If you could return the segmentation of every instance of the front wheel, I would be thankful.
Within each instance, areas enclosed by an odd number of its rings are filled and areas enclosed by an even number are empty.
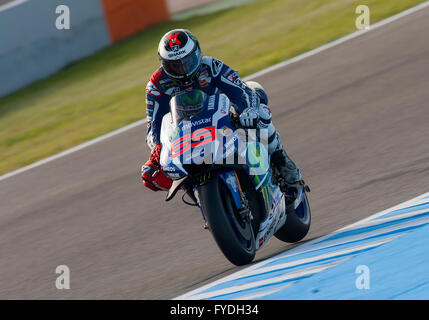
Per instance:
[[[298,207],[294,210],[288,213],[287,212],[287,216],[286,223],[275,233],[275,237],[282,241],[292,243],[297,242],[303,239],[307,234],[309,230],[311,222],[311,213],[308,199],[306,193],[304,192],[302,201]]]
[[[216,176],[214,179],[198,187],[198,191],[201,205],[209,227],[217,244],[227,259],[232,263],[238,266],[250,263],[254,258],[256,250],[254,234],[251,222],[247,219],[243,219],[235,207],[233,198],[227,186]]]

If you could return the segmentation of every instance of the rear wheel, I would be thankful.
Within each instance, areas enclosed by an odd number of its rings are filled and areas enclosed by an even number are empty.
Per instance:
[[[306,193],[303,194],[303,199],[300,204],[295,210],[291,210],[287,213],[287,217],[285,225],[280,228],[275,234],[275,237],[282,241],[291,243],[300,241],[306,236],[309,230],[311,222],[311,213],[308,199]]]
[[[236,208],[230,191],[220,178],[216,177],[207,183],[198,187],[199,196],[203,212],[204,212],[210,230],[217,244],[227,259],[232,263],[239,266],[250,263],[254,258],[256,250],[254,234],[251,222],[249,218],[243,218]]]

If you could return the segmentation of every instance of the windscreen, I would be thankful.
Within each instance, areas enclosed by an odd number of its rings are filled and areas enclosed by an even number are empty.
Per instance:
[[[186,91],[179,94],[170,99],[170,108],[173,122],[177,125],[184,121],[188,121],[198,116],[202,113],[206,96],[204,92],[200,90],[193,90],[188,92]]]

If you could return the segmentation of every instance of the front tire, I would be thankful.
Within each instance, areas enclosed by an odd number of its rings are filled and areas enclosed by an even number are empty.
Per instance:
[[[235,207],[234,202],[229,190],[219,177],[216,177],[207,183],[198,187],[198,191],[201,205],[209,227],[217,244],[227,259],[232,263],[238,266],[244,265],[249,263],[254,259],[256,248],[254,234],[252,224],[248,220],[243,221],[239,215]]]

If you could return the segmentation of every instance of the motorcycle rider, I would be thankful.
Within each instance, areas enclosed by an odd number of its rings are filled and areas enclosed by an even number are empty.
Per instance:
[[[240,123],[243,128],[251,128],[255,126],[268,129],[268,152],[273,166],[287,186],[292,186],[302,179],[300,171],[284,150],[279,133],[275,129],[272,123],[267,94],[260,84],[250,81],[246,83],[242,82],[237,72],[229,67],[219,60],[202,54],[198,40],[189,30],[181,29],[176,29],[168,32],[162,37],[158,49],[158,54],[161,65],[152,75],[146,87],[147,134],[146,141],[151,151],[150,159],[142,166],[141,172],[143,184],[153,191],[168,190],[171,186],[172,180],[163,173],[159,163],[161,150],[160,135],[161,124],[163,116],[170,111],[169,102],[171,97],[185,90],[199,89],[208,94],[213,94],[217,89],[224,93],[238,109]]]

